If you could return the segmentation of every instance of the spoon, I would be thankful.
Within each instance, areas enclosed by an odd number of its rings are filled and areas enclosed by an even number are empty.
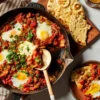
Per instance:
[[[42,59],[43,57],[44,66],[41,68],[35,68],[38,70],[43,71],[46,82],[48,90],[50,97],[51,100],[55,100],[55,98],[51,85],[48,74],[47,69],[48,69],[51,62],[51,55],[49,51],[45,49],[41,49],[43,50],[43,54]]]

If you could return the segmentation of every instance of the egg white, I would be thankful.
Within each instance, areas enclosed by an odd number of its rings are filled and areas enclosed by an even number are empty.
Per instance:
[[[34,50],[37,48],[37,45],[33,45],[33,44],[27,41],[24,41],[24,42],[20,44],[18,48],[19,54],[23,55],[23,54],[27,56],[32,55]]]
[[[19,86],[22,85],[26,83],[29,79],[27,75],[23,72],[19,72],[21,71],[17,72],[16,75],[15,73],[11,79],[13,84],[13,86],[17,87],[21,87]],[[18,73],[24,73],[27,77],[23,80],[24,79],[20,80],[22,79],[18,79],[18,75],[17,77]],[[22,75],[21,77],[23,77]],[[15,75],[17,76],[14,76]]]
[[[42,23],[38,22],[38,25],[36,31],[37,38],[43,41],[52,35],[52,30],[50,25],[48,25],[44,22]]]
[[[16,35],[18,35],[19,36],[22,32],[22,25],[20,23],[16,23],[14,26],[14,28],[8,31],[4,32],[3,32],[1,36],[3,40],[11,42],[12,41],[17,39],[14,37]],[[12,35],[14,36],[12,37],[10,36]]]
[[[12,80],[13,86],[17,87],[21,87],[19,86],[22,85],[28,81],[28,78],[22,81],[17,79],[18,78],[12,77]]]
[[[0,64],[3,64],[5,62],[3,61],[8,61],[6,57],[8,54],[9,53],[8,50],[3,50],[0,54]]]
[[[15,29],[22,29],[22,25],[19,23],[17,23],[14,25]]]
[[[96,97],[100,96],[100,80],[93,80],[91,84],[97,84],[98,86],[99,87],[95,87],[99,89],[99,91],[95,92],[97,93],[92,94],[95,99]]]
[[[100,80],[94,80],[90,83],[90,87],[87,91],[86,94],[91,94],[93,98],[95,98],[99,96],[100,96]]]
[[[97,93],[93,94],[94,99],[95,98],[99,96],[100,96],[100,92],[98,91]]]

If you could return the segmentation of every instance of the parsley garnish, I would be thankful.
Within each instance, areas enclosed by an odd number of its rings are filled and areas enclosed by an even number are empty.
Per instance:
[[[16,38],[14,39],[18,39],[18,35],[13,36]]]
[[[36,56],[35,60],[38,64],[41,60],[37,57]]]
[[[14,76],[16,79],[17,75],[17,74],[15,74]]]
[[[39,74],[36,74],[36,78],[39,78]]]
[[[11,50],[8,55],[6,57],[11,63],[13,56],[12,58],[13,52]]]
[[[13,21],[9,24],[13,25],[15,22]]]
[[[12,38],[14,36],[12,35],[9,37]]]
[[[31,30],[28,34],[27,40],[31,41],[34,35],[33,34]]]
[[[29,53],[30,48],[29,50],[29,46],[27,46],[27,50]]]
[[[25,60],[26,55],[19,55],[19,59],[20,58],[19,62],[16,66],[17,70],[18,69],[22,67],[26,67],[26,58]]]
[[[17,69],[21,68],[21,64],[17,64],[16,67]]]
[[[19,57],[17,53],[12,51],[10,51],[8,55],[5,57],[11,62],[13,60],[18,61]]]
[[[17,61],[18,61],[19,58],[17,54],[15,53],[13,56],[14,60]]]
[[[18,87],[21,89],[25,88],[21,85]]]
[[[16,29],[20,31],[21,29],[20,28]]]

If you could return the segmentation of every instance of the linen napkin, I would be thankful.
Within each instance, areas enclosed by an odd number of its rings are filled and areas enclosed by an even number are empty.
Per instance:
[[[0,0],[0,16],[10,10],[21,7],[25,7],[30,1],[31,3],[31,0]],[[0,87],[0,100],[6,100],[10,92],[10,91],[2,87]]]
[[[30,1],[31,3],[31,0],[3,0],[5,1],[1,3],[0,6],[0,16],[10,10],[21,7],[25,7]]]

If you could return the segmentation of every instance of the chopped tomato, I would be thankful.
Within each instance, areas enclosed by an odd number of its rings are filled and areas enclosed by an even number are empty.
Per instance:
[[[58,59],[57,62],[58,64],[62,64],[62,60],[60,59]]]
[[[31,13],[30,12],[25,16],[28,18],[32,17],[31,16]]]
[[[82,79],[79,83],[82,85],[83,85],[85,81],[83,80]]]
[[[27,19],[27,24],[28,26],[31,22],[31,19],[29,19],[31,18]]]
[[[100,69],[98,69],[98,75],[100,75]]]
[[[94,69],[98,68],[97,67],[97,64],[93,64],[92,67]]]
[[[23,14],[21,13],[18,15],[17,16],[15,19],[17,23],[18,22],[21,23],[23,19]]]
[[[31,22],[30,27],[32,28],[36,27],[37,23],[38,22],[33,21],[35,22]]]

